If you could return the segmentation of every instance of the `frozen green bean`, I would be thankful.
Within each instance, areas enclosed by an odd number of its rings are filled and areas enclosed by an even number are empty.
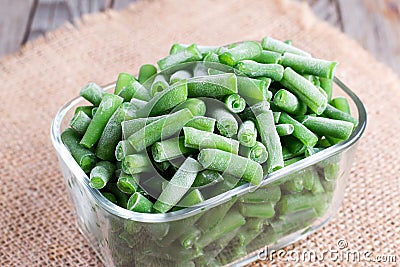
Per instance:
[[[168,138],[177,133],[183,128],[185,124],[193,118],[193,116],[189,109],[186,108],[176,112],[162,118],[145,126],[130,136],[127,139],[133,148],[138,152],[139,152],[158,141]]]
[[[201,165],[195,160],[189,157],[185,161],[174,175],[169,182],[167,186],[161,193],[157,200],[153,206],[154,209],[161,213],[164,213],[168,211],[179,202],[179,201],[189,189],[192,185],[198,173],[201,169]]]
[[[266,147],[260,142],[256,141],[255,145],[251,147],[241,147],[240,154],[245,157],[249,158],[254,161],[261,164],[267,161],[268,157],[268,153]]]
[[[202,131],[213,132],[214,132],[216,120],[213,118],[206,117],[202,116],[195,116],[189,121],[184,125],[187,127],[191,127]]]
[[[116,84],[114,94],[123,97],[125,101],[129,101],[133,98],[135,98],[146,101],[150,100],[151,96],[149,91],[140,83],[138,82],[134,76],[126,73],[120,73]]]
[[[229,138],[216,134],[209,132],[198,130],[194,128],[188,127],[183,127],[184,135],[184,145],[189,148],[201,149],[206,148],[214,148],[226,151],[231,153],[238,154],[239,147],[239,143],[237,140]]]
[[[238,113],[242,112],[245,108],[246,106],[246,102],[240,95],[236,94],[231,94],[225,98],[225,105],[228,110],[234,113]]]
[[[91,170],[90,175],[90,180],[89,185],[93,188],[100,189],[104,188],[107,183],[111,180],[114,174],[115,170],[115,165],[110,162],[106,161],[101,161],[96,164],[96,166]]]
[[[243,179],[255,185],[260,184],[263,178],[263,172],[260,164],[247,158],[243,157],[224,151],[216,149],[202,149],[198,155],[198,159],[204,168],[218,171],[238,177]]]
[[[253,147],[256,143],[257,135],[257,131],[254,122],[250,120],[247,120],[242,123],[239,128],[238,135],[237,133],[237,138],[241,145],[245,146],[246,147]]]
[[[344,97],[336,97],[330,101],[330,104],[335,108],[339,110],[348,114],[351,114],[351,112],[349,104],[346,98]]]
[[[80,111],[75,114],[74,115],[70,123],[70,127],[76,131],[78,133],[82,135],[85,133],[91,121],[91,119],[87,114],[82,111]]]
[[[294,94],[302,101],[313,111],[318,115],[322,114],[325,109],[327,105],[327,98],[320,92],[318,88],[313,85],[312,83],[289,67],[284,70],[283,78],[281,82],[286,88]]]
[[[334,75],[337,63],[337,62],[328,61],[309,57],[306,57],[287,52],[282,56],[281,64],[286,67],[290,67],[298,73],[301,74],[308,74],[318,76],[329,79],[333,79]]]
[[[202,55],[195,44],[192,44],[186,48],[174,54],[172,54],[162,59],[157,62],[159,69],[162,71],[166,69],[186,62],[197,61],[202,59]]]
[[[294,129],[292,135],[300,140],[305,146],[310,147],[314,147],[318,140],[318,137],[307,127],[301,123],[291,117],[291,116],[284,112],[282,112],[280,117],[279,119],[279,123],[285,124],[289,124],[293,125]]]
[[[195,189],[191,191],[182,199],[182,200],[178,202],[177,207],[190,207],[194,205],[198,204],[204,201],[204,199],[199,189]]]
[[[238,76],[237,79],[237,84],[238,94],[244,99],[248,105],[253,105],[259,102],[265,101],[269,101],[270,99],[268,88],[271,83],[271,79],[267,78],[264,80],[253,79],[248,77]]]
[[[127,203],[127,209],[133,211],[143,213],[151,213],[152,211],[152,209],[153,203],[144,196],[139,193],[140,192],[135,192],[129,199]]]
[[[333,84],[333,80],[331,79],[320,77],[319,76],[320,87],[326,92],[328,99],[328,101],[330,101],[332,97]]]
[[[221,174],[220,175],[217,171],[209,170],[204,170],[198,173],[192,186],[193,187],[202,187],[207,185],[208,186],[217,183],[222,182],[224,179]]]
[[[154,143],[152,147],[152,154],[154,161],[159,162],[167,161],[186,155],[188,155],[194,152],[195,150],[185,146],[184,143],[184,137],[175,137],[177,138],[173,138]]]
[[[118,142],[118,143],[115,150],[115,157],[117,161],[122,161],[123,158],[128,155],[136,153],[135,152],[135,151],[132,146],[131,146],[127,140],[122,140]]]
[[[237,134],[238,128],[238,123],[236,119],[225,107],[219,106],[215,106],[215,107],[208,111],[208,116],[214,118],[216,121],[216,127],[221,134],[222,135],[227,137],[231,137],[236,134]]]
[[[108,121],[120,105],[122,104],[123,100],[121,97],[115,95],[109,94],[105,94],[102,99],[98,109],[80,142],[80,144],[88,148],[90,148],[99,140],[104,129]]]
[[[266,50],[278,52],[282,54],[286,53],[284,52],[289,52],[295,54],[301,55],[306,57],[310,57],[312,56],[308,53],[300,49],[281,41],[275,39],[271,37],[268,36],[262,39],[262,48]]]
[[[187,100],[177,106],[173,109],[173,112],[176,111],[186,108],[188,108],[194,116],[204,116],[206,112],[206,104],[201,99],[195,98],[188,98]]]
[[[92,109],[95,107],[91,106],[80,106],[75,109],[74,114],[75,115],[80,111],[84,112],[88,117],[92,118]]]
[[[236,68],[239,72],[240,73],[245,75],[249,77],[265,77],[270,78],[276,81],[280,81],[282,79],[283,75],[284,69],[282,65],[276,64],[265,64],[256,62],[252,60],[244,60],[239,62],[236,66]]]
[[[350,122],[347,121],[335,120],[327,118],[311,116],[307,115],[300,119],[301,123],[309,129],[315,133],[321,136],[327,136],[343,140],[347,140],[351,134],[353,130],[354,125]]]
[[[78,133],[74,130],[68,127],[61,135],[62,141],[68,149],[75,160],[84,172],[87,173],[96,165],[97,160],[95,154],[90,150],[84,147],[79,144],[80,137]]]
[[[121,171],[117,181],[117,185],[118,189],[127,194],[132,194],[136,192],[138,188],[138,184],[140,179],[139,175],[135,174],[135,175],[128,174],[122,171]]]
[[[154,97],[156,94],[161,92],[165,90],[169,87],[169,84],[166,79],[164,75],[160,74],[156,75],[150,89],[151,91],[151,95]]]
[[[157,73],[157,69],[154,65],[150,64],[145,64],[141,66],[139,70],[138,79],[139,83],[143,84],[145,83]]]
[[[219,61],[224,64],[234,67],[239,61],[248,59],[252,59],[260,55],[262,51],[262,49],[261,45],[257,42],[251,41],[247,41],[249,42],[244,42],[234,47],[229,49],[225,52],[220,55],[219,56]]]
[[[124,157],[122,161],[122,171],[124,172],[132,175],[137,174],[144,172],[149,172],[153,170],[151,162],[146,154],[132,154]]]
[[[357,127],[358,123],[358,120],[351,116],[347,111],[343,111],[336,108],[329,104],[328,104],[323,114],[325,116],[331,119],[343,121],[346,121],[352,123],[354,127]]]
[[[214,75],[208,76],[194,77],[187,80],[188,93],[188,97],[212,97],[214,98],[232,94],[233,93],[237,93],[237,76],[233,73],[228,73],[224,74]]]
[[[88,83],[85,87],[81,89],[80,94],[80,95],[91,103],[95,106],[98,106],[102,100],[102,99],[105,94],[104,90],[98,85],[94,83]]]
[[[187,79],[192,78],[192,74],[187,70],[178,70],[170,76],[170,81],[169,79],[170,84],[173,84],[182,80],[186,80]]]
[[[279,53],[271,51],[266,50],[262,50],[261,54],[253,59],[255,61],[259,63],[268,64],[278,64],[280,61],[282,56],[281,53]]]
[[[276,106],[283,111],[295,115],[304,115],[307,111],[307,107],[303,102],[299,101],[297,97],[295,95],[288,91],[284,89],[281,89],[275,93],[273,100],[274,105]]]
[[[267,166],[267,172],[269,173],[278,169],[282,168],[284,164],[283,159],[281,143],[274,123],[274,119],[272,111],[268,110],[257,115],[256,119],[256,123],[260,137],[262,142],[266,148],[268,153]]]
[[[275,215],[274,205],[270,202],[267,202],[263,203],[240,203],[239,206],[240,213],[244,216],[247,217],[266,218],[266,219],[271,218]]]
[[[290,135],[292,134],[294,130],[294,126],[291,124],[278,124],[274,127],[276,127],[277,132],[279,136],[285,136]]]

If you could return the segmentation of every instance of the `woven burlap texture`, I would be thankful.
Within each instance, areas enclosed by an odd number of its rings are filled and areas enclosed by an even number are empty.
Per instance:
[[[355,42],[327,24],[316,19],[308,7],[298,2],[275,0],[232,1],[214,0],[177,1],[169,0],[135,2],[130,8],[119,13],[110,11],[85,17],[74,26],[68,25],[25,46],[20,52],[0,60],[0,112],[1,116],[0,143],[0,266],[103,266],[76,227],[70,202],[50,139],[49,130],[52,118],[63,103],[77,95],[81,87],[90,81],[104,85],[115,80],[119,72],[136,72],[142,63],[153,63],[167,54],[171,44],[175,42],[220,45],[241,40],[259,40],[268,34],[280,39],[292,39],[296,45],[311,52],[317,57],[340,61],[337,75],[360,96],[367,108],[369,122],[367,130],[359,144],[344,201],[338,214],[331,222],[311,236],[292,245],[288,249],[321,251],[336,247],[338,239],[345,239],[353,250],[370,250],[375,254],[400,254],[400,167],[398,134],[400,130],[399,116],[400,112],[400,81],[389,68],[379,63]],[[274,261],[272,265],[285,266],[291,264],[304,267],[305,263],[292,263]],[[340,265],[366,265],[366,263],[344,262]],[[254,266],[268,265],[272,263],[258,262]],[[339,265],[339,262],[324,262],[328,265]],[[325,265],[322,261],[314,265]]]

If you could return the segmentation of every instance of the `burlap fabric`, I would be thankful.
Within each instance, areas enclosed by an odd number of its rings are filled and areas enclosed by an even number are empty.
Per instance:
[[[76,227],[70,202],[49,137],[50,123],[57,110],[64,102],[77,95],[81,87],[89,81],[105,84],[115,80],[119,72],[136,72],[141,64],[155,61],[167,54],[171,44],[175,42],[220,45],[247,39],[260,39],[268,34],[281,39],[291,39],[300,47],[312,52],[315,56],[339,61],[338,76],[362,98],[368,110],[369,124],[364,137],[360,142],[344,202],[338,215],[330,223],[308,238],[292,245],[288,249],[323,251],[335,247],[339,239],[344,238],[352,250],[370,250],[375,254],[400,254],[400,167],[398,134],[400,130],[400,81],[390,69],[379,63],[355,42],[327,24],[316,19],[307,6],[296,2],[275,0],[232,1],[214,0],[179,1],[162,0],[158,1],[140,1],[120,13],[113,12],[91,15],[76,23],[77,27],[69,25],[27,45],[21,52],[7,57],[0,61],[0,118],[0,266],[101,266],[101,263]],[[329,261],[315,263],[315,265],[336,265],[341,263]],[[290,263],[275,260],[273,264],[284,267]],[[366,263],[344,262],[340,265],[366,265]],[[259,262],[254,264],[258,266],[269,263]],[[304,261],[297,266],[305,266]]]

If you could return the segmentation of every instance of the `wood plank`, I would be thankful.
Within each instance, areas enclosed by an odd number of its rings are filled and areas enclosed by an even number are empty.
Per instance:
[[[37,11],[34,17],[31,29],[29,36],[29,40],[32,40],[45,33],[50,30],[53,30],[59,27],[67,21],[73,23],[75,19],[80,18],[83,14],[103,11],[110,6],[112,0],[39,0]]]
[[[1,0],[0,17],[0,56],[13,52],[18,50],[24,38],[25,33],[29,19],[30,12],[35,0],[16,1],[14,0]]]
[[[356,39],[361,45],[377,57],[378,60],[386,63],[399,73],[400,73],[400,0],[354,0],[350,1],[346,0],[337,0],[340,5],[341,15],[343,23],[343,28],[344,32]]]
[[[137,0],[114,0],[113,8],[118,10],[122,9],[126,7],[130,4],[136,1]]]

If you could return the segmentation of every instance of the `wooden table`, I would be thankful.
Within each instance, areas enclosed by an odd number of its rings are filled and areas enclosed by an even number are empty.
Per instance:
[[[318,17],[337,27],[347,34],[355,39],[365,48],[375,55],[377,59],[387,64],[400,74],[400,0],[297,0],[308,2]],[[101,12],[108,8],[121,9],[136,0],[16,0],[1,0],[0,5],[0,56],[18,50],[20,46],[34,39],[48,31],[59,27],[67,21],[73,24],[75,20],[87,13]]]

